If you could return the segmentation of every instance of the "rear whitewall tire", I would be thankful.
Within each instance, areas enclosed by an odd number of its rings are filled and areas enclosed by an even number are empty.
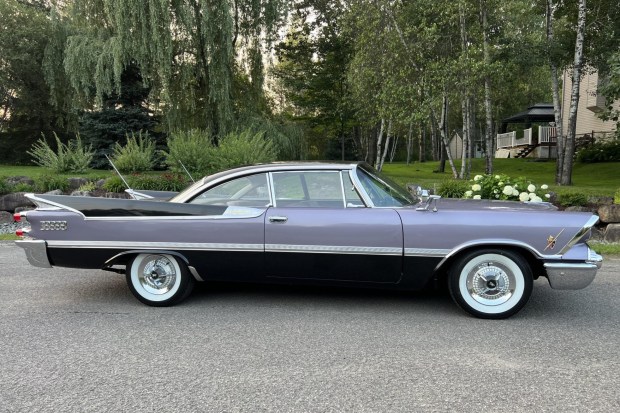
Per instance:
[[[193,288],[194,280],[190,274],[184,262],[180,262],[178,258],[168,254],[147,253],[137,255],[127,267],[126,280],[133,295],[144,304],[155,306],[168,306],[176,304],[186,298]]]
[[[529,299],[533,286],[533,279],[530,267],[526,260],[520,255],[511,251],[494,250],[480,250],[467,253],[458,259],[450,269],[448,283],[450,293],[454,301],[463,309],[476,317],[492,319],[500,319],[510,317],[522,309]]]

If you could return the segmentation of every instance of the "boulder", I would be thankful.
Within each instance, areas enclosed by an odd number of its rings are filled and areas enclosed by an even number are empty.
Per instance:
[[[581,206],[568,206],[570,207],[566,207],[565,211],[570,212],[591,212],[591,209],[587,207]]]
[[[49,191],[44,194],[53,195],[62,195],[62,190],[58,189],[54,189],[56,190]]]
[[[25,184],[30,185],[34,185],[34,180],[29,177],[25,176],[12,176],[14,177],[9,177],[5,179],[5,182],[10,185]]]
[[[17,213],[23,212],[26,211],[34,210],[35,208],[36,207],[28,206],[26,207],[17,207],[14,212]]]
[[[13,222],[13,214],[7,211],[0,211],[0,224],[11,223]]]
[[[620,204],[615,204],[611,205],[604,205],[598,208],[598,212],[601,222],[606,223],[620,223]]]
[[[14,211],[18,207],[34,206],[34,204],[24,196],[25,192],[18,192],[9,194],[0,197],[0,210],[9,211]]]
[[[69,195],[73,196],[77,196],[90,197],[91,195],[92,194],[88,191],[74,191]]]
[[[100,179],[95,182],[95,186],[97,189],[101,189],[106,182],[108,180],[104,179]]]
[[[603,240],[607,242],[620,242],[620,224],[616,223],[612,224],[609,224],[606,229],[605,232],[604,238]]]
[[[79,189],[82,185],[88,184],[88,180],[86,178],[76,177],[71,177],[73,178],[68,178],[69,189],[71,190],[75,190]]]
[[[601,206],[604,205],[612,205],[614,200],[613,197],[603,196],[591,196],[587,198],[589,203]]]

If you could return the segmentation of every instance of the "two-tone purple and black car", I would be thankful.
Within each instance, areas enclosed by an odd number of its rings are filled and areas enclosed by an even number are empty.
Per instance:
[[[585,244],[598,217],[589,213],[559,212],[551,204],[500,201],[440,199],[434,196],[419,200],[365,163],[279,163],[238,168],[206,177],[169,199],[127,200],[49,195],[27,195],[37,206],[36,210],[20,213],[31,225],[25,239],[16,243],[25,249],[30,264],[40,267],[52,266],[108,270],[125,273],[130,290],[143,303],[157,307],[178,303],[188,295],[196,281],[234,281],[359,286],[412,290],[421,289],[433,282],[446,283],[455,302],[470,314],[485,318],[505,318],[519,311],[531,295],[534,279],[544,275],[555,289],[582,289],[591,283],[603,259]]]

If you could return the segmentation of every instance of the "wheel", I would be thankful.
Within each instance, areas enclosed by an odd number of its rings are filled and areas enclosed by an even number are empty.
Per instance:
[[[459,258],[452,266],[448,275],[448,287],[453,300],[465,311],[479,318],[494,319],[507,318],[517,313],[526,303],[531,295],[533,284],[532,272],[526,260],[520,255],[514,252],[498,250],[478,250],[466,254]]]
[[[193,288],[194,281],[185,264],[173,256],[166,254],[138,254],[128,267],[126,274],[126,279],[129,287],[134,296],[143,303],[152,306],[168,306],[176,304],[186,298]]]

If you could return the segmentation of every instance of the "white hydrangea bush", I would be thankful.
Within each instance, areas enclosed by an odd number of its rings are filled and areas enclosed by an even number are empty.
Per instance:
[[[471,189],[465,192],[464,198],[473,199],[510,200],[525,202],[546,202],[550,200],[549,186],[545,184],[538,186],[525,178],[512,178],[504,174],[491,174],[487,175],[477,175],[470,181],[471,185]]]

